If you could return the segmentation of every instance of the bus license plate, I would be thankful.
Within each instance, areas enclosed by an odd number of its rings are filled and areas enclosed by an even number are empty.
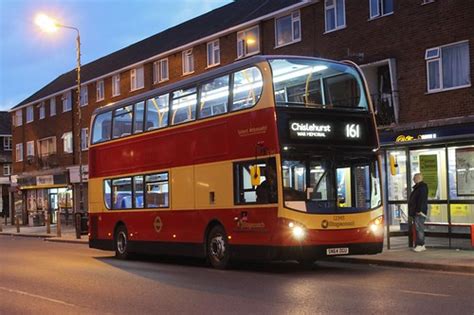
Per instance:
[[[328,248],[326,251],[327,255],[342,255],[349,254],[349,248]]]

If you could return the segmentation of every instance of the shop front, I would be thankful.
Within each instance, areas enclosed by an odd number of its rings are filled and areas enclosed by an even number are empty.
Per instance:
[[[32,176],[20,176],[18,179],[18,186],[20,192],[17,202],[21,200],[22,210],[22,220],[24,225],[37,226],[45,225],[45,218],[47,213],[51,224],[57,223],[58,217],[61,214],[66,223],[72,223],[73,217],[73,192],[69,185],[67,172],[59,172],[61,173]]]
[[[429,128],[399,132],[382,132],[381,136],[384,165],[386,197],[386,219],[389,236],[408,235],[408,198],[414,184],[412,180],[414,174],[421,172],[429,188],[428,199],[428,218],[426,222],[426,231],[428,236],[444,239],[440,242],[450,247],[454,244],[462,244],[462,239],[467,239],[471,237],[471,227],[474,223],[474,123],[447,127]]]

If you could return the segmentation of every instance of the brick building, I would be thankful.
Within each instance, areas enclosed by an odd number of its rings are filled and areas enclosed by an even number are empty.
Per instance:
[[[24,208],[23,223],[29,222],[36,211],[48,208],[77,206],[79,153],[87,164],[87,147],[79,148],[79,135],[87,140],[90,115],[94,109],[183,79],[255,54],[302,55],[353,61],[360,65],[366,76],[377,116],[382,141],[389,221],[395,230],[405,221],[406,201],[411,186],[410,179],[413,173],[421,171],[429,174],[431,192],[430,212],[434,222],[474,223],[474,177],[469,163],[474,161],[474,97],[471,71],[474,61],[472,22],[474,18],[474,1],[406,0],[327,0],[323,1],[279,0],[267,1],[239,0],[171,28],[83,66],[81,73],[83,82],[81,97],[82,125],[78,125],[75,88],[75,70],[63,74],[12,109],[14,154],[13,170],[22,193]]]
[[[0,115],[0,212],[3,217],[8,217],[10,213],[10,199],[9,195],[10,181],[10,176],[12,172],[12,145],[11,122],[10,113],[1,110]]]

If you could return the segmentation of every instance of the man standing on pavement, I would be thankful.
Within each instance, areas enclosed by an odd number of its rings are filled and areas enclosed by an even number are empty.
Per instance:
[[[408,207],[409,216],[415,226],[416,232],[415,246],[414,251],[419,252],[426,250],[424,242],[424,225],[427,215],[428,188],[427,184],[423,182],[423,177],[421,173],[416,173],[413,178],[415,184],[409,198]]]

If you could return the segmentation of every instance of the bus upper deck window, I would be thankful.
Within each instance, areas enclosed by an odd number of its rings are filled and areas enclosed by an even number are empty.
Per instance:
[[[92,143],[97,143],[109,140],[111,139],[111,132],[112,112],[110,111],[97,115],[94,121],[93,131],[92,138]]]
[[[131,106],[127,106],[125,107],[116,109],[114,112],[113,123],[113,138],[117,138],[127,136],[131,134],[132,129],[133,107]]]
[[[134,106],[134,114],[133,133],[136,133],[143,132],[144,106],[144,101],[137,103]]]
[[[220,77],[202,85],[201,90],[201,94],[199,108],[199,117],[202,118],[218,115],[227,112],[229,92],[229,77],[228,75]]]
[[[160,128],[168,126],[169,101],[169,94],[164,94],[147,100],[146,109],[146,115],[145,130],[151,130]]]
[[[233,96],[233,102],[231,106],[231,110],[234,111],[254,106],[260,98],[262,90],[263,84],[262,74],[259,69],[255,67],[251,67],[234,73]]]

